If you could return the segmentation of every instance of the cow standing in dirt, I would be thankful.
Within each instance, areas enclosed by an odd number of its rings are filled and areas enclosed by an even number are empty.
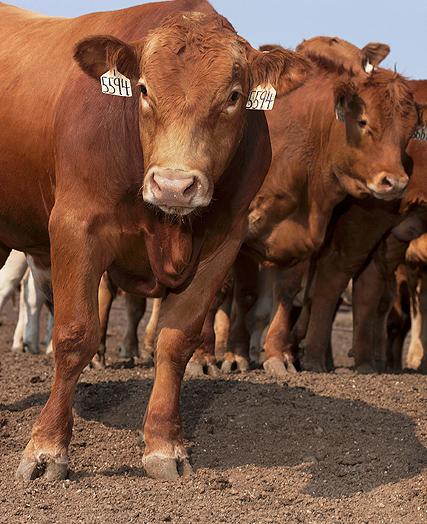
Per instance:
[[[386,369],[387,319],[392,306],[395,286],[394,271],[399,263],[404,261],[407,242],[424,231],[424,225],[425,177],[427,144],[415,139],[411,140],[402,158],[405,170],[411,177],[402,202],[384,202],[369,200],[359,202],[349,199],[337,210],[330,227],[329,239],[316,260],[316,269],[306,306],[310,311],[308,324],[301,331],[304,337],[304,369],[312,371],[325,371],[331,367],[328,356],[333,321],[338,301],[349,280],[353,277],[353,312],[354,324],[352,353],[355,358],[356,369],[360,372],[372,372]],[[304,44],[306,48],[328,57],[330,53],[335,57],[340,56],[355,67],[362,61],[363,51],[350,43],[333,38],[315,37]],[[407,81],[417,103],[422,104],[427,101],[426,83],[422,81]],[[390,237],[388,241],[382,241],[399,222],[403,222],[397,229],[397,233],[404,243]],[[418,106],[420,124],[425,126],[422,108]],[[390,133],[396,124],[389,119],[390,125],[383,130]],[[402,368],[396,359],[392,366],[394,370]],[[409,212],[406,216],[398,210]]]
[[[197,344],[208,307],[236,256],[245,233],[248,206],[261,185],[271,161],[270,139],[264,112],[245,110],[250,89],[268,83],[275,87],[279,98],[302,83],[312,66],[293,52],[279,50],[264,54],[253,48],[204,0],[177,0],[69,19],[40,16],[1,3],[0,8],[0,84],[1,88],[0,127],[0,251],[1,266],[13,247],[29,253],[36,278],[55,304],[54,334],[55,374],[50,397],[35,424],[16,476],[27,480],[43,474],[49,479],[62,479],[68,471],[68,449],[73,427],[72,402],[78,378],[99,347],[98,287],[104,271],[124,290],[152,297],[164,297],[156,357],[156,376],[145,419],[144,431],[145,447],[143,465],[149,477],[171,479],[190,469],[183,441],[179,404],[181,380],[187,363]],[[101,91],[100,76],[117,71],[130,80],[119,85],[127,96],[109,96]]]
[[[409,180],[402,161],[410,137],[421,124],[417,106],[409,82],[393,71],[374,69],[387,52],[388,47],[370,44],[361,51],[356,67],[350,66],[347,60],[336,57],[329,58],[310,49],[301,51],[318,66],[317,73],[303,87],[286,98],[268,118],[272,143],[273,157],[271,167],[262,187],[251,205],[249,233],[245,243],[246,249],[262,259],[286,268],[282,287],[278,295],[279,305],[265,340],[266,359],[263,366],[274,376],[286,375],[286,365],[292,364],[293,358],[289,343],[289,315],[293,300],[300,289],[303,272],[301,264],[322,247],[334,209],[348,196],[361,200],[370,196],[383,201],[381,205],[397,206],[387,201],[400,198]]]

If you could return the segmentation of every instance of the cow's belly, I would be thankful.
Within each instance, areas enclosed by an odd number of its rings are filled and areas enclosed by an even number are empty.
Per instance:
[[[9,248],[23,251],[36,250],[49,250],[48,222],[51,209],[53,205],[53,192],[49,176],[37,173],[34,167],[20,158],[18,153],[5,154],[0,152],[0,241]]]

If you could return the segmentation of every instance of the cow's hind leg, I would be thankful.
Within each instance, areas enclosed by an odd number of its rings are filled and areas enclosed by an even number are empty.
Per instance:
[[[161,308],[162,300],[161,298],[156,298],[152,300],[152,308],[149,320],[146,327],[145,332],[143,339],[143,348],[140,352],[140,358],[143,364],[149,366],[153,365],[156,337],[160,313]]]
[[[22,282],[26,312],[26,322],[23,339],[23,344],[24,350],[34,354],[40,354],[39,343],[40,321],[41,310],[46,300],[46,298],[44,294],[35,281],[32,272],[29,271]]]
[[[27,269],[27,261],[24,253],[17,251],[12,251],[9,255],[9,251],[5,248],[0,248],[0,312],[1,312],[6,302],[13,294],[18,287]]]
[[[101,334],[101,339],[97,354],[92,358],[91,366],[96,369],[101,369],[105,368],[106,362],[106,349],[108,330],[109,319],[112,305],[117,293],[117,288],[113,283],[107,273],[104,273],[101,279],[98,292],[99,313]]]
[[[142,296],[128,293],[126,293],[125,297],[127,317],[127,327],[125,335],[118,351],[119,356],[126,359],[131,359],[139,356],[139,350],[138,329],[140,322],[144,315],[146,310],[146,298]],[[152,365],[152,360],[148,363]]]
[[[31,480],[43,474],[47,480],[63,479],[67,476],[68,466],[68,447],[71,439],[73,422],[72,405],[77,381],[83,369],[87,366],[98,349],[100,340],[100,332],[98,308],[98,287],[104,269],[99,254],[105,252],[105,247],[99,245],[96,237],[89,234],[86,229],[80,233],[77,224],[85,223],[79,220],[73,221],[69,229],[62,219],[60,226],[51,218],[50,230],[52,265],[52,279],[55,309],[54,344],[55,374],[50,396],[33,428],[31,439],[25,449],[16,476],[22,480]]]
[[[254,305],[257,299],[258,263],[241,251],[234,265],[234,275],[233,302],[231,312],[231,325],[229,334],[228,347],[221,368],[223,372],[228,373],[235,367],[242,372],[249,370],[249,355],[250,333],[248,329],[247,321],[248,313]]]
[[[191,359],[187,365],[186,372],[187,376],[194,378],[197,377],[204,376],[205,372],[209,375],[215,377],[219,375],[219,370],[216,365],[215,350],[215,331],[214,327],[216,314],[220,305],[222,298],[222,293],[217,293],[211,305],[210,306],[203,325],[202,332],[202,344],[194,353]]]

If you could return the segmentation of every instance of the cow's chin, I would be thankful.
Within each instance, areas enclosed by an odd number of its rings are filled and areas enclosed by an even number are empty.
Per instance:
[[[198,207],[178,207],[162,206],[158,206],[161,211],[167,215],[178,217],[183,217],[188,216],[193,213],[199,209]]]

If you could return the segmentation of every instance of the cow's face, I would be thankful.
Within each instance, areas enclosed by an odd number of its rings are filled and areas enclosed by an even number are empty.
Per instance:
[[[405,80],[397,74],[387,70],[378,70],[364,79],[358,75],[347,81],[339,81],[335,88],[336,124],[335,132],[340,134],[335,144],[332,162],[332,169],[340,183],[347,192],[356,197],[370,195],[380,199],[389,200],[400,198],[408,183],[408,178],[402,163],[409,140],[417,130],[425,125],[423,115],[413,98],[410,88]]]
[[[262,53],[254,49],[236,33],[226,20],[218,15],[204,15],[197,12],[171,17],[161,26],[150,33],[144,41],[131,45],[110,37],[94,37],[81,42],[77,47],[75,57],[82,69],[95,78],[114,66],[134,82],[139,102],[140,138],[144,154],[145,172],[142,193],[145,201],[169,214],[186,215],[210,204],[215,186],[238,148],[245,127],[246,104],[251,88],[268,83],[274,86],[279,96],[300,85],[311,67],[307,61],[295,53],[283,50]]]

